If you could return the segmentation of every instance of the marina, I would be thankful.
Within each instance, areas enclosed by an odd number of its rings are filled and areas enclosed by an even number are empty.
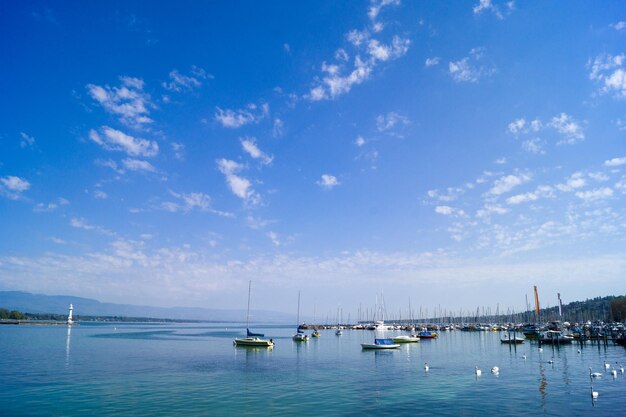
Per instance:
[[[6,415],[106,415],[166,416],[174,412],[180,416],[209,415],[260,415],[289,416],[297,407],[299,415],[433,415],[513,415],[522,408],[527,415],[613,415],[626,407],[626,377],[620,370],[626,362],[626,349],[620,345],[593,340],[565,345],[539,345],[538,341],[506,346],[501,343],[502,332],[441,331],[438,338],[425,343],[407,343],[391,350],[363,350],[361,344],[371,344],[375,337],[391,338],[409,333],[398,330],[379,332],[346,328],[342,337],[334,337],[334,329],[319,329],[320,337],[303,344],[292,342],[293,326],[254,324],[254,328],[273,340],[274,348],[233,346],[232,340],[247,335],[245,326],[229,324],[186,324],[84,323],[79,326],[0,326],[0,374],[4,387],[0,395],[0,407]],[[589,367],[600,376],[593,377],[593,391],[599,394],[592,399]],[[499,401],[476,401],[497,392]],[[476,367],[483,372],[477,376]]]

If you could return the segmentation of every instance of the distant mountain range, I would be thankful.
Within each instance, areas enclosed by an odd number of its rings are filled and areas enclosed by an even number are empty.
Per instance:
[[[233,322],[244,322],[246,317],[246,310],[234,310],[199,308],[177,307],[168,308],[108,303],[103,303],[93,299],[62,295],[52,296],[16,291],[0,291],[0,307],[9,310],[15,310],[25,313],[40,313],[67,314],[70,303],[74,305],[74,315],[85,316],[132,317],[190,320],[220,321]],[[279,312],[260,310],[251,310],[250,314],[251,322],[288,323],[295,322],[296,316]]]

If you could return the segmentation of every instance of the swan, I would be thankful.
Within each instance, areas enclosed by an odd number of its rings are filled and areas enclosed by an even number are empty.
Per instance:
[[[600,394],[596,391],[593,391],[593,387],[591,387],[591,393],[592,399],[597,399],[599,395]]]
[[[577,353],[580,354],[581,352],[580,348],[579,350],[578,348]]]
[[[602,376],[602,374],[598,372],[592,372],[592,368],[590,366],[589,368],[589,374],[591,378],[601,378]]]
[[[424,365],[424,371],[427,372],[429,371],[429,366],[427,362],[425,362]]]
[[[523,354],[522,356],[523,360],[526,360],[527,359],[526,354]]]
[[[610,369],[610,364],[605,361],[604,363],[605,369],[608,369],[606,370]]]
[[[620,373],[623,374],[624,374],[624,369],[623,365],[618,365],[616,361],[616,365],[619,366]]]
[[[539,352],[542,352],[543,350],[544,349],[540,347],[539,350]]]
[[[499,374],[499,367],[495,366],[491,368],[491,373],[494,374]]]
[[[612,369],[611,372],[611,376],[612,374],[613,378],[616,378],[617,376],[617,371],[616,369]]]
[[[549,362],[546,363],[550,364],[553,364],[554,362],[553,358],[547,361]]]
[[[482,372],[478,367],[479,366],[475,366],[475,372],[476,376],[481,376]]]

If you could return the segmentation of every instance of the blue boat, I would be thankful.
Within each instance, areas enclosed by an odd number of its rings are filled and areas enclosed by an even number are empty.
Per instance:
[[[364,349],[395,349],[400,347],[400,344],[398,344],[394,343],[392,339],[377,339],[379,338],[375,339],[374,344],[361,344],[363,350]]]

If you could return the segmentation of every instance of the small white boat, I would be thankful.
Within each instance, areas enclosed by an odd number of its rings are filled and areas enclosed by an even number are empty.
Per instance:
[[[319,338],[321,335],[321,333],[316,329],[312,332],[311,336],[315,338]]]
[[[364,349],[395,349],[400,347],[400,344],[398,344],[394,343],[392,339],[375,339],[374,343],[372,344],[361,344],[363,350]]]
[[[513,337],[509,338],[508,335],[505,335],[503,339],[501,339],[501,343],[506,344],[523,344],[526,339],[522,337],[518,337],[514,335]]]
[[[267,347],[272,348],[274,347],[274,343],[272,339],[264,339],[257,337],[247,337],[245,338],[238,338],[234,340],[234,345],[237,346],[260,347]]]
[[[293,341],[300,342],[305,342],[309,340],[309,336],[303,333],[297,333],[292,337]]]
[[[400,336],[393,337],[392,340],[395,343],[416,343],[420,342],[420,340],[419,336],[415,335],[409,335],[411,336],[405,335],[398,335]]]

